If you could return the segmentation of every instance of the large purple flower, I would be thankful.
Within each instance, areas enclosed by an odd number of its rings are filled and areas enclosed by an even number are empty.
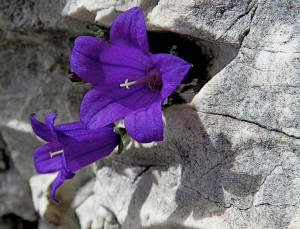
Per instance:
[[[42,174],[60,171],[53,183],[51,190],[51,196],[55,201],[55,192],[57,188],[63,184],[64,180],[73,178],[77,170],[94,162],[108,155],[116,147],[119,142],[119,135],[113,132],[113,128],[112,125],[101,128],[96,131],[87,131],[81,122],[68,123],[54,126],[54,122],[56,115],[55,113],[49,113],[45,118],[45,123],[40,122],[31,115],[30,119],[33,131],[38,136],[49,143],[38,147],[34,152],[34,163],[37,172]]]
[[[89,129],[96,129],[125,117],[125,126],[130,136],[137,141],[143,143],[163,140],[163,127],[161,107],[162,101],[172,93],[180,83],[192,65],[177,57],[167,54],[157,54],[153,55],[149,51],[144,17],[141,9],[136,7],[129,10],[123,13],[113,22],[110,32],[110,43],[98,39],[94,37],[82,36],[76,39],[70,60],[70,64],[75,73],[84,80],[93,84],[95,86],[87,92],[82,102],[80,111],[81,119]]]

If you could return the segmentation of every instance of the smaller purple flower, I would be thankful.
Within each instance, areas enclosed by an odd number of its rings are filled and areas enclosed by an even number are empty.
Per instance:
[[[152,54],[149,50],[145,22],[142,10],[138,6],[121,14],[113,23],[110,30],[110,43],[98,39],[94,37],[84,36],[78,37],[75,42],[70,59],[70,63],[71,67],[80,78],[94,85],[94,87],[87,92],[81,104],[80,115],[82,120],[89,129],[96,129],[123,118],[125,119],[125,126],[128,133],[132,138],[139,142],[144,143],[163,140],[163,127],[161,107],[163,100],[169,96],[175,90],[189,70],[192,65],[180,58],[169,54]]]
[[[34,118],[34,114],[30,115],[30,120],[34,133],[48,143],[37,148],[34,152],[34,163],[37,172],[42,174],[46,173],[59,172],[51,187],[51,196],[55,201],[55,192],[58,187],[61,186],[66,179],[71,179],[75,176],[75,172],[80,169],[110,154],[118,144],[120,139],[118,134],[113,131],[113,126],[109,125],[94,131],[87,131],[81,122],[73,122],[54,126],[54,122],[56,117],[56,113],[49,113],[45,118],[45,123],[43,123]]]

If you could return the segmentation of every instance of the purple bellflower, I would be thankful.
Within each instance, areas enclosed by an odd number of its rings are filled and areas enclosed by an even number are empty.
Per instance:
[[[95,131],[87,131],[81,122],[68,123],[54,126],[54,121],[56,117],[56,113],[49,113],[45,118],[45,123],[43,123],[34,118],[34,114],[30,115],[30,119],[33,131],[38,136],[49,143],[38,147],[34,152],[34,163],[37,172],[42,174],[46,173],[59,172],[51,187],[51,196],[55,201],[55,192],[57,188],[63,184],[64,180],[71,179],[75,176],[75,172],[81,168],[90,164],[106,156],[113,151],[119,142],[119,135],[113,132],[113,125],[106,126]]]
[[[149,50],[144,17],[141,8],[135,7],[123,13],[113,22],[110,32],[110,43],[88,36],[81,36],[76,39],[70,59],[70,64],[75,73],[84,80],[95,85],[86,94],[81,104],[80,115],[82,120],[88,129],[96,129],[114,122],[122,118],[125,118],[125,126],[128,133],[132,138],[139,142],[144,143],[163,140],[163,127],[161,105],[164,99],[170,95],[178,86],[192,65],[183,60],[178,57],[168,54],[152,54]]]

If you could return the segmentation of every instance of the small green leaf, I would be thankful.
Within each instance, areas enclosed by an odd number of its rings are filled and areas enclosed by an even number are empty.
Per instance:
[[[96,25],[92,25],[88,28],[94,33],[96,33],[99,29],[100,28]]]
[[[118,152],[117,150],[116,154],[119,155],[123,152],[124,148],[124,145],[122,139],[120,139],[118,146]]]
[[[126,147],[127,144],[131,141],[131,137],[128,134],[125,128],[118,127],[114,127],[114,131],[118,134],[120,135],[120,139],[118,147],[118,152],[116,152],[117,155],[121,154]]]
[[[93,35],[102,40],[107,41],[109,40],[109,34],[108,30],[99,26],[95,25],[91,25],[90,27],[89,25],[89,29],[93,34]]]
[[[125,146],[131,141],[131,137],[129,136],[127,132],[121,137],[121,138]]]

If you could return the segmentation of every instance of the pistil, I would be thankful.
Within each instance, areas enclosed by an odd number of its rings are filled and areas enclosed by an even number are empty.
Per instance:
[[[140,79],[133,81],[129,82],[128,78],[127,80],[126,78],[125,82],[120,84],[120,87],[126,87],[126,89],[130,89],[130,86],[143,83],[147,83],[149,88],[152,90],[156,89],[157,88],[161,87],[162,83],[162,79],[160,74],[157,70],[153,69],[147,71],[147,76],[141,77]]]
[[[126,87],[126,89],[130,89],[129,86],[133,85],[138,83],[138,81],[136,81],[128,82],[128,79],[126,79],[124,83],[120,84],[120,87]]]
[[[58,155],[63,153],[63,150],[58,150],[60,151],[50,152],[49,153],[51,158],[54,156]]]

